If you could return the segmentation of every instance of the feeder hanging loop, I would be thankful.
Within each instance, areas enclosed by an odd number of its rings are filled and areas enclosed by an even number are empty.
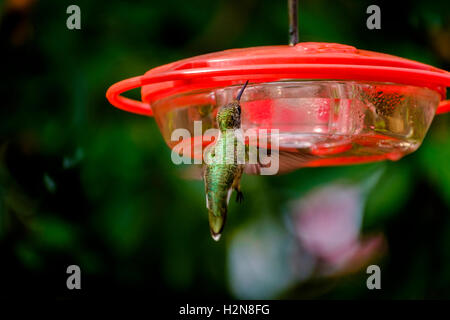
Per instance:
[[[292,46],[296,45],[299,41],[298,30],[298,0],[288,0],[289,23],[289,45]]]

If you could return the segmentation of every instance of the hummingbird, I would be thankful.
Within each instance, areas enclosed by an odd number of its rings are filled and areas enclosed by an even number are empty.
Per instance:
[[[235,100],[221,107],[217,113],[216,120],[219,130],[219,134],[215,144],[210,149],[206,154],[207,160],[203,170],[203,179],[205,184],[206,204],[208,211],[210,231],[213,239],[217,241],[219,240],[226,221],[228,204],[233,190],[237,191],[236,201],[240,203],[243,199],[243,194],[240,185],[241,178],[244,171],[244,164],[239,164],[237,160],[237,154],[236,150],[245,150],[244,140],[240,139],[241,119],[241,112],[240,99],[248,83],[248,80],[239,92]],[[233,148],[229,149],[231,143]]]

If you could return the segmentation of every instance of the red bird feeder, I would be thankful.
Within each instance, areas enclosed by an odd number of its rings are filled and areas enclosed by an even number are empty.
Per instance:
[[[450,73],[422,63],[390,55],[358,49],[352,46],[330,43],[299,43],[293,46],[273,46],[226,50],[182,60],[152,69],[143,75],[119,82],[108,88],[107,97],[111,104],[126,111],[148,116],[154,116],[166,143],[173,148],[178,141],[171,141],[171,134],[175,129],[184,128],[190,131],[196,142],[205,145],[203,137],[194,131],[193,121],[202,121],[204,130],[216,126],[215,119],[216,110],[233,99],[244,81],[250,81],[241,101],[242,109],[242,130],[279,129],[279,149],[311,155],[308,161],[297,166],[317,166],[362,163],[387,159],[396,160],[419,148],[435,114],[450,111],[450,101],[445,100],[446,87],[450,86]],[[141,87],[142,101],[137,101],[121,96],[125,91]]]

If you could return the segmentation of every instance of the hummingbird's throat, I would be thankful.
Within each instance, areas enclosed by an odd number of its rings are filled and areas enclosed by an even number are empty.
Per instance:
[[[219,128],[222,132],[228,129],[239,129],[241,126],[241,111],[239,103],[235,101],[222,107],[217,114],[216,120]]]

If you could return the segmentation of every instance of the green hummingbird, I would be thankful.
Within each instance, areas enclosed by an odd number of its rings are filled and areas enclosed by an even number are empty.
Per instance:
[[[227,209],[231,194],[234,189],[237,192],[236,201],[240,203],[243,199],[243,195],[240,188],[240,182],[244,169],[244,164],[239,164],[237,150],[245,150],[244,142],[239,136],[241,125],[241,112],[240,99],[248,83],[248,80],[242,88],[234,101],[221,107],[217,114],[216,119],[219,130],[219,135],[216,142],[206,154],[207,160],[203,170],[203,177],[205,185],[206,201],[206,205],[208,210],[210,230],[212,238],[217,241],[219,240],[224,227],[227,215]]]

